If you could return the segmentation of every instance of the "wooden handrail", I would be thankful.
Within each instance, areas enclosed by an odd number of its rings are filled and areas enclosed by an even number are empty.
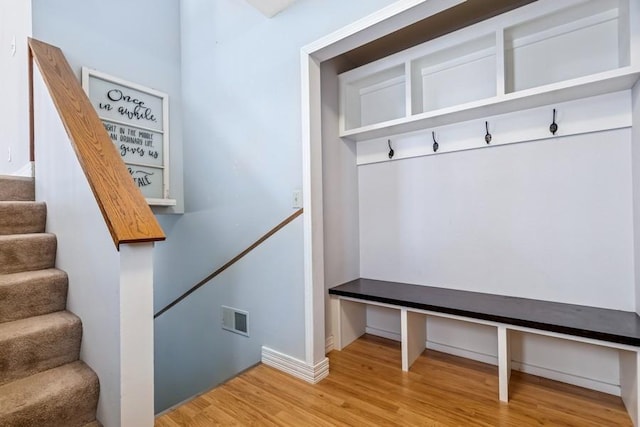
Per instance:
[[[30,38],[28,42],[30,50],[30,62],[35,61],[64,126],[117,249],[122,244],[165,240],[165,235],[145,199],[134,183],[126,167],[89,100],[62,52],[58,47]],[[33,68],[30,64],[30,81],[32,85]],[[33,129],[33,115],[31,114],[31,125]],[[30,109],[33,110],[33,97]]]
[[[215,271],[200,281],[192,287],[155,314],[154,319],[158,317],[176,305],[198,289],[217,276],[226,270],[261,244],[303,213],[303,209],[298,209],[298,210],[285,219],[266,233],[251,245]]]

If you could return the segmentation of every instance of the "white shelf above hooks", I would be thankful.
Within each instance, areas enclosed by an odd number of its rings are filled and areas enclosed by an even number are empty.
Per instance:
[[[638,0],[569,0],[563,1],[541,0],[531,4],[344,73],[340,75],[340,137],[356,141],[365,141],[468,121],[616,92],[632,88],[640,78],[640,64],[632,63],[634,33],[638,32]]]

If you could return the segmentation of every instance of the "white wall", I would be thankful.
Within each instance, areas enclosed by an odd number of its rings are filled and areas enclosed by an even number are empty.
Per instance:
[[[0,95],[2,99],[0,106],[0,117],[2,117],[2,126],[0,126],[0,174],[15,174],[21,171],[29,162],[28,95],[27,37],[31,36],[31,0],[1,0],[0,5],[0,77]],[[15,54],[12,48],[15,39]]]
[[[360,273],[362,277],[632,311],[636,310],[634,275],[632,166],[631,157],[632,129],[625,128],[532,142],[358,166],[360,253]],[[549,338],[523,334],[515,336],[512,351],[516,369],[612,393],[619,393],[618,351],[599,347],[563,342]],[[427,323],[427,347],[495,364],[497,347],[495,329],[442,319],[430,319]],[[370,308],[367,313],[368,332],[399,340],[399,316],[388,309]]]
[[[47,231],[56,234],[58,240],[56,267],[66,271],[69,277],[67,309],[80,317],[83,324],[83,335],[80,357],[98,374],[101,390],[98,408],[98,418],[105,427],[121,426],[120,409],[120,295],[119,282],[120,260],[116,249],[62,124],[41,78],[38,73],[35,83],[37,97],[35,102],[36,132],[35,154],[40,158],[36,170],[36,200],[47,202]]]
[[[156,247],[156,306],[158,310],[247,247],[263,234],[292,213],[292,191],[301,188],[300,47],[385,5],[391,0],[348,2],[336,0],[301,0],[269,20],[246,2],[232,0],[183,0],[181,4],[185,184],[185,216],[160,218],[169,239]],[[161,410],[226,379],[260,360],[260,350],[262,345],[304,361],[304,303],[302,221],[300,217],[250,255],[156,321],[156,409]],[[249,311],[251,335],[248,339],[220,329],[220,308],[223,304]]]
[[[177,200],[176,207],[154,208],[157,213],[183,213],[182,116],[181,75],[180,64],[180,29],[179,2],[175,0],[112,0],[108,2],[96,0],[33,0],[33,37],[61,48],[79,79],[81,66],[86,66],[120,78],[168,93],[170,117],[170,197]]]
[[[347,140],[341,140],[338,136],[338,82],[339,60],[325,62],[322,67],[322,131],[323,139],[322,150],[323,182],[324,264],[325,285],[326,289],[360,277],[360,260],[358,185],[358,172],[356,166],[357,143]],[[325,334],[328,338],[333,335],[330,308],[328,301],[325,305]]]
[[[631,176],[631,129],[619,130],[556,138],[544,141],[359,166],[361,275],[365,277],[609,308],[634,311],[633,230]]]
[[[634,259],[635,275],[635,311],[640,314],[640,224],[640,186],[640,83],[636,83],[632,91],[632,110],[634,127],[632,133],[632,162],[633,166],[632,170],[633,186],[633,209],[635,222],[634,233],[634,245],[635,255]]]

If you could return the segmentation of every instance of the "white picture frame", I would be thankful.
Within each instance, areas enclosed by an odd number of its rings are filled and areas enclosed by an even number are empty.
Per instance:
[[[176,206],[175,199],[170,198],[169,185],[170,180],[169,157],[169,103],[167,94],[87,67],[82,67],[82,86],[90,101],[104,125],[107,132],[118,150],[134,181],[150,205],[161,206]]]

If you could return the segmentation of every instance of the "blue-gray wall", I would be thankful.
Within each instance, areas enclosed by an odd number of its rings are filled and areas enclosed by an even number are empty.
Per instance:
[[[300,48],[305,45],[392,2],[388,0],[347,1],[339,0],[301,0],[269,20],[242,0],[181,0],[185,187],[185,215],[181,217],[162,217],[161,222],[169,237],[166,243],[158,246],[155,296],[158,309],[244,249],[264,233],[292,213],[292,191],[302,187],[300,88]],[[261,247],[156,321],[156,411],[161,410],[215,385],[258,362],[262,345],[304,360],[304,302],[302,218],[298,218]],[[220,305],[228,305],[250,312],[250,338],[223,331],[220,326]]]
[[[78,76],[82,65],[170,93],[172,183],[181,191],[184,177],[184,215],[159,215],[168,240],[155,246],[155,303],[156,311],[236,255],[293,212],[291,192],[302,187],[300,99],[300,47],[393,2],[389,0],[344,1],[340,0],[301,0],[269,20],[246,2],[238,0],[56,0],[33,0],[33,36],[61,47]],[[262,345],[304,360],[304,303],[302,218],[297,219],[259,248],[189,298],[156,320],[156,411],[163,410],[217,384],[258,362]],[[221,304],[249,311],[249,338],[221,330]]]
[[[61,48],[79,79],[81,67],[86,66],[111,75],[168,93],[170,117],[170,197],[177,200],[177,206],[170,208],[158,208],[156,212],[183,212],[183,205],[181,73],[180,62],[180,9],[178,0],[111,0],[107,1],[93,0],[32,0],[33,36]]]

